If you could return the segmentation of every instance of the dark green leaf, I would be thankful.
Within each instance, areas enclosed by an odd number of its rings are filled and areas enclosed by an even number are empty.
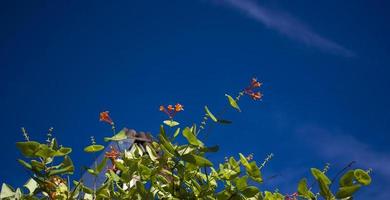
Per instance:
[[[200,167],[210,167],[214,165],[210,162],[210,161],[203,157],[191,154],[185,154],[187,155],[183,155],[181,158],[185,161]]]

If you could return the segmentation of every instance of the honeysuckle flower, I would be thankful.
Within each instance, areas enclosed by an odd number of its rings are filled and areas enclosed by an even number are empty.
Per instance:
[[[101,121],[105,122],[111,125],[115,124],[114,123],[110,116],[109,115],[109,111],[103,111],[105,112],[101,112],[100,115],[100,121]]]
[[[184,110],[184,106],[178,103],[176,104],[174,105],[176,106],[169,105],[166,107],[165,108],[162,104],[159,108],[160,111],[163,112],[168,115],[169,119],[173,119],[174,116],[179,112]]]
[[[262,94],[259,92],[255,92],[257,93],[251,93],[249,94],[253,100],[258,100],[262,98]]]
[[[254,100],[258,100],[262,98],[262,93],[254,91],[255,88],[257,88],[261,87],[262,83],[258,82],[256,78],[252,78],[251,83],[248,87],[244,89],[243,94],[246,94]]]
[[[257,88],[261,86],[263,84],[259,82],[258,82],[256,78],[252,78],[252,80],[251,84],[252,88]]]
[[[164,106],[161,105],[159,108],[160,111],[164,111],[165,110]]]
[[[105,157],[110,159],[114,161],[114,160],[118,158],[120,154],[119,151],[118,151],[113,147],[111,145],[111,150],[105,153]]]
[[[182,105],[178,103],[175,105],[175,111],[178,112],[183,111],[184,110]]]
[[[169,111],[173,111],[174,109],[172,105],[168,105],[167,108]]]

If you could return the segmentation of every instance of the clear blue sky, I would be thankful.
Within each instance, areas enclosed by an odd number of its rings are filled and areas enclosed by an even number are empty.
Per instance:
[[[83,147],[89,144],[89,137],[93,134],[103,144],[102,138],[111,134],[109,127],[97,121],[99,112],[109,109],[118,127],[127,127],[156,133],[164,115],[158,111],[159,105],[180,102],[185,106],[185,111],[176,117],[184,126],[201,120],[204,104],[217,112],[226,104],[225,93],[233,94],[247,85],[253,75],[263,82],[264,100],[255,104],[247,98],[241,102],[243,113],[227,112],[224,117],[235,121],[231,126],[215,127],[205,142],[210,145],[218,144],[222,147],[220,153],[209,157],[214,161],[222,161],[225,156],[232,155],[254,153],[256,160],[262,161],[269,152],[276,155],[263,172],[266,177],[276,174],[280,176],[266,183],[266,187],[277,187],[291,193],[301,176],[310,176],[309,167],[323,168],[326,162],[333,164],[330,173],[335,173],[350,161],[357,161],[356,167],[373,168],[373,186],[359,193],[356,199],[390,199],[390,194],[380,194],[381,190],[390,190],[390,136],[389,54],[390,50],[389,3],[385,1],[327,0],[314,1],[304,0],[289,1],[271,0],[187,0],[166,1],[0,1],[0,8],[0,114],[2,165],[0,172],[0,181],[19,187],[24,183],[27,174],[16,161],[19,156],[14,143],[23,139],[19,127],[25,126],[33,140],[44,140],[48,128],[52,126],[61,143],[73,147],[72,159],[80,166],[88,164],[93,160],[82,152]]]

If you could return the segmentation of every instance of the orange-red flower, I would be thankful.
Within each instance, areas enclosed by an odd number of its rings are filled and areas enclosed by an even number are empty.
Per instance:
[[[261,87],[262,83],[259,82],[256,78],[252,78],[250,85],[246,88],[244,89],[244,93],[251,97],[253,100],[257,100],[261,99],[263,95],[259,92],[255,92],[254,89],[257,88]]]
[[[178,103],[175,105],[175,111],[178,112],[183,111],[184,110],[182,105]]]
[[[255,92],[257,93],[250,93],[251,98],[254,100],[258,100],[262,98],[262,94],[259,92]]]
[[[101,112],[100,115],[100,121],[101,121],[105,122],[111,125],[115,124],[114,123],[110,116],[109,115],[109,111],[103,111],[105,112]]]
[[[110,159],[113,160],[114,160],[119,157],[120,154],[119,151],[118,151],[114,148],[111,146],[111,150],[105,153],[105,157]]]
[[[256,78],[252,78],[252,80],[251,84],[252,88],[257,88],[261,86],[263,84],[259,82],[258,82]]]
[[[164,106],[161,105],[159,108],[160,111],[164,111],[165,110]]]
[[[167,108],[169,111],[173,111],[174,109],[172,105],[168,105]]]
[[[162,104],[159,108],[159,110],[167,114],[170,119],[172,119],[176,114],[177,113],[184,110],[184,106],[178,103],[176,104],[174,105],[176,106],[169,105],[165,108]]]

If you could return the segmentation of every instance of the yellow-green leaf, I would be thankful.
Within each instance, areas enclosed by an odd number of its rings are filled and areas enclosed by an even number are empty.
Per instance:
[[[238,105],[238,104],[234,98],[227,94],[224,95],[228,98],[228,100],[230,105],[234,108],[240,112],[241,112],[241,110]]]
[[[85,146],[84,151],[88,153],[92,153],[100,151],[104,149],[104,146],[102,145],[90,145],[86,147]]]
[[[206,115],[210,117],[214,122],[218,122],[218,120],[211,112],[206,105],[205,108]]]

